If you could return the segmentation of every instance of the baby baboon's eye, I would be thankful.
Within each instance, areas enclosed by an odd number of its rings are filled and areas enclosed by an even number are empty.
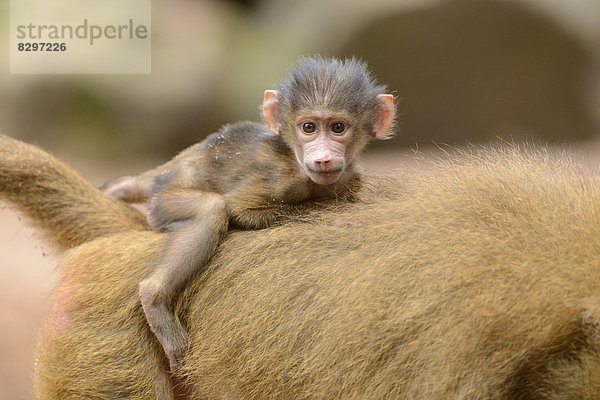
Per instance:
[[[302,128],[305,133],[314,133],[316,129],[316,127],[314,123],[310,122],[306,122],[302,124]]]
[[[345,124],[341,122],[337,122],[333,124],[332,124],[331,128],[332,132],[336,134],[340,134],[344,132],[346,127],[345,128]]]

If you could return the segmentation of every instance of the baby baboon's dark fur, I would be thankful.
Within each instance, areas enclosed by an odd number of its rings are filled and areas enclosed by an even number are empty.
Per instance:
[[[179,299],[176,310],[189,327],[191,346],[177,379],[198,398],[296,399],[600,399],[600,188],[597,176],[584,175],[569,163],[543,154],[510,149],[451,156],[451,160],[418,172],[405,172],[395,180],[372,181],[361,202],[311,211],[304,220],[261,231],[232,231],[208,266]],[[109,218],[116,210],[69,169],[41,151],[5,137],[0,137],[0,196],[35,218],[48,218],[34,209],[39,195],[50,205],[69,199],[75,208],[58,208],[57,224],[78,220],[76,240],[69,247],[57,226],[42,223],[50,238],[71,248],[61,262],[63,276],[55,296],[55,307],[39,344],[36,386],[41,399],[121,398],[142,399],[172,399],[157,343],[146,326],[137,298],[137,286],[165,237],[157,232],[141,232],[141,219],[122,204],[119,218]],[[44,187],[50,178],[64,182],[50,191],[14,191],[17,178],[23,187]],[[95,213],[81,211],[96,202]],[[94,233],[102,225],[103,238]],[[46,168],[36,168],[42,159]]]

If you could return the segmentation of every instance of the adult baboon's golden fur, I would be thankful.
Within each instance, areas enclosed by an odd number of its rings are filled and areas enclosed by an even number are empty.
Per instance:
[[[543,153],[524,153],[512,148],[457,155],[424,171],[403,172],[397,179],[373,183],[359,203],[310,211],[304,219],[266,230],[230,232],[208,267],[178,300],[177,312],[190,331],[191,347],[176,378],[198,398],[296,399],[600,399],[600,187],[598,177],[584,174],[570,163]],[[69,249],[61,262],[62,278],[55,294],[55,307],[39,343],[36,386],[40,399],[120,398],[169,400],[172,396],[159,347],[146,326],[137,298],[137,285],[149,271],[164,235],[146,230],[142,217],[126,205],[106,199],[67,167],[36,148],[0,136],[0,195],[42,224],[50,239]]]

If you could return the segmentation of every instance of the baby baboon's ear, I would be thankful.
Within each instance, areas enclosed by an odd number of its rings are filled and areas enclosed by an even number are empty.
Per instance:
[[[281,127],[278,122],[279,102],[279,92],[276,90],[265,90],[264,95],[262,107],[262,112],[263,118],[268,127],[276,134],[281,134]]]
[[[377,96],[377,103],[376,110],[377,114],[375,120],[371,133],[371,136],[376,139],[383,140],[388,139],[392,137],[391,129],[393,128],[395,117],[395,113],[394,98],[392,94],[381,94]]]

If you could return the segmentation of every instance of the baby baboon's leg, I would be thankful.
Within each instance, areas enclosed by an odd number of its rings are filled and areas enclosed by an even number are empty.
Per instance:
[[[166,228],[169,233],[154,272],[140,284],[140,297],[143,309],[151,329],[161,344],[169,360],[172,369],[176,367],[187,347],[187,334],[173,313],[173,304],[176,297],[194,276],[210,259],[227,230],[229,217],[227,204],[218,194],[181,189],[164,192],[152,199],[149,215],[151,224],[157,227]]]

